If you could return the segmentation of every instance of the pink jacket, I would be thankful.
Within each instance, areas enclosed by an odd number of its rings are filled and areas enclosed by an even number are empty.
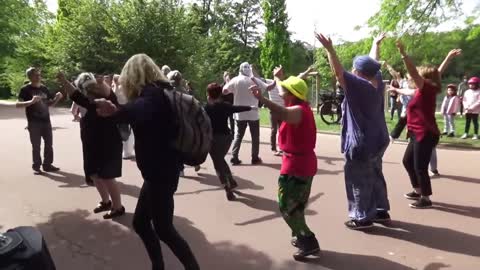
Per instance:
[[[463,105],[465,110],[468,110],[467,113],[478,114],[480,114],[480,89],[476,90],[468,89],[464,94],[463,101]]]
[[[446,115],[450,115],[455,114],[457,113],[460,106],[460,100],[458,96],[454,96],[449,99],[448,100],[448,96],[445,96],[441,106],[441,110],[442,114]]]

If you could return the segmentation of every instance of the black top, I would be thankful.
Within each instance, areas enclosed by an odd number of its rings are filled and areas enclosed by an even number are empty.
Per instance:
[[[213,134],[220,134],[224,135],[226,134],[230,134],[230,130],[228,126],[228,117],[235,113],[250,111],[252,108],[249,106],[235,106],[230,104],[226,102],[216,102],[205,105],[205,109],[210,118],[213,130]]]
[[[30,84],[27,84],[21,88],[18,98],[21,101],[28,101],[32,100],[33,96],[41,96],[42,100],[30,106],[26,107],[26,116],[28,122],[34,121],[39,122],[50,122],[49,107],[52,103],[55,97],[53,94],[48,91],[47,87],[42,85],[39,87],[35,87]]]
[[[137,166],[141,172],[144,179],[150,182],[159,182],[169,179],[178,179],[178,175],[182,166],[180,153],[174,147],[174,141],[177,135],[174,121],[175,117],[168,100],[162,89],[163,88],[171,89],[170,85],[166,83],[158,83],[159,87],[148,85],[143,88],[138,98],[131,102],[119,108],[121,109],[112,117],[118,122],[130,124],[133,130],[135,138],[135,149]],[[165,188],[176,188],[176,186],[162,186]],[[171,185],[176,183],[161,183]]]
[[[81,118],[80,124],[82,141],[84,148],[84,168],[87,175],[97,175],[102,178],[107,179],[115,178],[121,176],[122,164],[122,140],[116,122],[108,118],[100,117],[96,111],[96,105],[92,102],[90,98],[86,96],[77,90],[69,97],[78,105],[87,109],[85,116]],[[115,94],[111,90],[108,100],[118,106],[118,102]],[[92,96],[92,98],[101,98],[100,96],[96,97]]]

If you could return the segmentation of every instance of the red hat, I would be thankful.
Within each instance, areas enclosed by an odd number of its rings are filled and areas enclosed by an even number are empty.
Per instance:
[[[476,77],[473,77],[468,80],[468,84],[480,84],[480,78]]]

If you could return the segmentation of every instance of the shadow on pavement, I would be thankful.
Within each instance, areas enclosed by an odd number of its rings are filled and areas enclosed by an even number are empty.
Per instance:
[[[479,207],[467,206],[452,204],[440,202],[434,202],[433,209],[444,212],[470,217],[480,219],[480,209]]]
[[[235,225],[240,226],[244,226],[252,224],[259,223],[282,217],[279,209],[278,202],[265,198],[237,191],[236,190],[237,197],[235,202],[239,202],[244,204],[247,206],[257,210],[270,212],[272,213],[262,217],[247,221],[238,223],[235,223]],[[309,200],[309,204],[314,202],[324,195],[324,193],[318,193],[317,195],[311,196]],[[308,209],[305,211],[305,215],[315,215],[318,213]]]
[[[442,178],[457,181],[469,183],[480,184],[480,178],[474,178],[462,176],[446,175],[442,174],[441,177]]]
[[[43,173],[39,176],[42,176],[63,184],[58,187],[62,188],[88,188],[91,186],[87,186],[85,182],[85,176],[76,174],[63,171],[59,171],[55,173]],[[117,180],[118,186],[122,195],[127,195],[136,198],[138,198],[140,190],[140,187],[133,185],[126,184],[122,182]]]
[[[317,176],[324,175],[337,175],[342,173],[344,172],[343,168],[342,170],[335,170],[331,171],[318,168],[317,171]],[[264,163],[260,166],[265,166],[279,171],[280,173],[281,165],[282,164],[272,163]]]
[[[59,212],[52,214],[48,222],[36,225],[44,233],[47,243],[58,269],[80,270],[89,269],[150,269],[150,263],[143,245],[131,227],[133,214],[129,213],[113,222],[94,219],[86,210],[78,210],[71,212]],[[224,269],[235,270],[258,269],[277,269],[270,258],[264,253],[244,245],[237,245],[227,241],[211,243],[201,231],[195,227],[191,221],[182,217],[175,217],[174,222],[179,233],[187,240],[203,269]],[[162,245],[165,262],[165,269],[183,269],[166,245]]]
[[[306,263],[324,267],[333,270],[349,270],[353,269],[364,270],[414,270],[414,269],[381,257],[364,255],[342,253],[333,251],[323,250],[319,258],[308,259]],[[299,264],[292,261],[284,264],[279,270],[297,269]]]
[[[439,270],[445,268],[449,268],[452,266],[442,263],[430,263],[430,264],[426,266],[423,270]]]
[[[187,176],[181,177],[188,180],[193,180],[205,185],[209,186],[213,186],[214,188],[203,189],[191,192],[179,192],[174,195],[184,195],[197,194],[205,192],[214,191],[222,191],[224,190],[221,185],[220,181],[216,175],[202,173],[198,173],[198,176]],[[263,186],[259,185],[254,182],[234,175],[233,177],[238,184],[237,190],[263,190],[264,188]]]
[[[393,221],[389,227],[375,227],[375,229],[366,233],[370,234],[389,237],[417,244],[426,247],[445,251],[455,253],[473,256],[477,257],[480,256],[480,250],[478,247],[478,243],[480,243],[480,236],[473,235],[450,229],[417,224],[400,221]]]
[[[47,222],[36,225],[44,235],[49,249],[58,269],[80,270],[89,269],[150,269],[150,263],[142,243],[135,233],[131,228],[133,214],[128,213],[114,221],[106,221],[94,218],[94,215],[84,210],[77,210],[69,212],[57,212],[52,214]],[[303,263],[288,260],[280,265],[274,263],[268,255],[247,245],[238,245],[228,241],[210,242],[202,231],[195,227],[193,222],[188,219],[176,216],[173,221],[177,229],[190,245],[200,264],[202,269],[255,270],[253,269],[272,270],[318,269],[319,265],[331,269],[377,269],[400,270],[413,270],[413,269],[380,257],[341,253],[332,251],[323,251],[319,258],[311,259]],[[162,245],[166,269],[183,269],[166,245]],[[433,264],[424,270],[435,270],[440,269],[440,264]]]

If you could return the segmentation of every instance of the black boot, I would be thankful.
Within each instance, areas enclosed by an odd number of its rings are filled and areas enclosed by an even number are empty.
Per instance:
[[[305,259],[305,257],[312,255],[319,254],[320,250],[319,244],[314,234],[310,235],[312,236],[298,236],[295,244],[298,248],[298,250],[293,256],[295,260],[301,260]]]

